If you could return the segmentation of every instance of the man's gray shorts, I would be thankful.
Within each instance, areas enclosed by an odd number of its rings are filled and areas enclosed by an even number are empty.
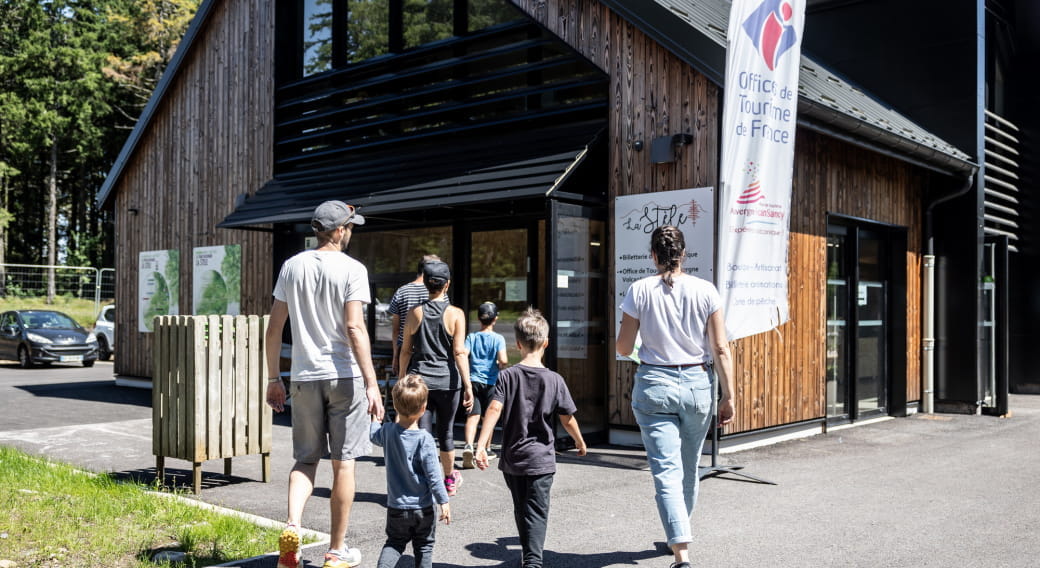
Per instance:
[[[363,377],[312,381],[293,381],[291,386],[293,435],[294,459],[302,463],[316,463],[328,452],[333,460],[350,460],[370,454],[369,421],[367,399]]]

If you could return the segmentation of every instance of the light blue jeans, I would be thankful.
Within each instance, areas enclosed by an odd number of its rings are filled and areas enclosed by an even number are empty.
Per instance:
[[[642,364],[636,372],[632,398],[632,406],[641,434],[656,489],[656,501],[669,546],[692,541],[690,518],[696,502],[699,488],[699,460],[711,418],[712,376],[702,367],[674,368]]]

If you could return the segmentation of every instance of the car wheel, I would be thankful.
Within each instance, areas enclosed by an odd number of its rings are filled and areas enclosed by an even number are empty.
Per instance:
[[[112,351],[109,346],[107,338],[102,335],[97,336],[99,346],[97,351],[99,352],[98,357],[99,360],[107,361],[112,355]]]
[[[30,368],[34,366],[34,363],[29,352],[28,348],[23,345],[19,347],[18,352],[18,356],[19,364],[21,368]]]
[[[95,362],[94,360],[86,360],[82,362],[82,365],[89,368],[94,366]]]

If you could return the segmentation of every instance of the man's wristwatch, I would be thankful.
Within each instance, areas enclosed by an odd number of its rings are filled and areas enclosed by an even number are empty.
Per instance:
[[[269,377],[268,380],[269,385],[270,383],[281,382],[282,378],[279,376],[275,377]]]

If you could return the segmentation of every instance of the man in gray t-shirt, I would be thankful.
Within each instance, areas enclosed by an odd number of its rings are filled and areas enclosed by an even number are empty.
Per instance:
[[[368,415],[382,418],[383,406],[371,357],[371,348],[362,305],[371,302],[366,267],[343,253],[355,226],[365,222],[353,207],[338,201],[326,201],[316,209],[311,223],[319,242],[315,249],[302,252],[285,261],[277,280],[266,338],[266,355],[269,372],[267,402],[277,412],[283,411],[287,393],[278,371],[282,333],[286,320],[290,320],[293,338],[292,376],[292,428],[295,465],[289,477],[288,522],[279,539],[279,568],[299,568],[299,532],[304,508],[313,488],[318,463],[327,452],[331,456],[333,471],[330,547],[325,559],[357,566],[361,561],[360,550],[346,547],[345,539],[355,483],[355,458],[369,454]]]

